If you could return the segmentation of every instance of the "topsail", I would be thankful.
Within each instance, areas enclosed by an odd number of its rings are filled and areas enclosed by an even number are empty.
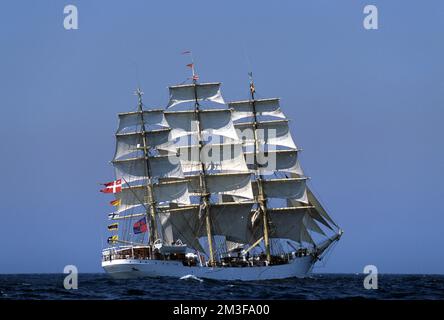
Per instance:
[[[170,93],[170,97],[167,109],[181,103],[199,101],[197,102],[205,101],[209,101],[220,104],[224,104],[225,103],[222,97],[220,89],[220,83],[203,83],[198,85],[192,84],[173,86],[169,88]]]

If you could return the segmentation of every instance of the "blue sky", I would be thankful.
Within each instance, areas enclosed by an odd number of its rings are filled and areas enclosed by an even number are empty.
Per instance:
[[[168,101],[167,85],[181,83],[188,75],[187,60],[180,52],[191,48],[202,81],[222,81],[225,100],[246,99],[248,92],[247,71],[252,67],[259,97],[280,96],[283,109],[292,120],[291,125],[297,144],[304,149],[300,159],[314,190],[345,232],[325,267],[314,269],[318,272],[361,272],[366,264],[373,264],[385,273],[444,273],[444,261],[442,229],[444,218],[442,206],[444,169],[443,129],[444,109],[444,3],[440,1],[305,1],[171,1],[165,2],[129,1],[125,2],[83,1],[2,1],[0,13],[0,61],[1,151],[0,163],[2,170],[0,228],[0,273],[43,272],[62,272],[65,265],[76,264],[81,272],[100,272],[100,251],[105,238],[109,197],[99,193],[98,183],[112,179],[112,169],[108,162],[113,155],[117,113],[133,109],[137,104],[132,92],[138,84],[144,89],[146,105],[164,107]],[[63,27],[63,7],[71,3],[77,5],[79,12],[79,30],[66,31]],[[365,4],[376,4],[379,10],[379,29],[370,31],[362,28]]]

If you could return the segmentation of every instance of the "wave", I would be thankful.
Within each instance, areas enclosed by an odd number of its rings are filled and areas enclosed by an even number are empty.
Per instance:
[[[201,282],[205,281],[204,280],[195,276],[190,274],[191,275],[186,275],[181,277],[180,280],[195,280]]]

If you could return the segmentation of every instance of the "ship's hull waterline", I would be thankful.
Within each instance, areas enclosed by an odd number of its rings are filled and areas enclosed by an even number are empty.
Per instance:
[[[296,277],[306,277],[312,270],[313,266],[316,261],[312,256],[305,256],[296,258],[287,264],[268,266],[240,267],[217,267],[185,266],[179,261],[155,260],[120,259],[109,261],[103,261],[102,266],[107,273],[112,277],[116,279],[132,279],[150,277],[175,277],[179,278],[191,275],[203,279],[226,280],[233,280],[250,281],[263,280],[282,279]]]

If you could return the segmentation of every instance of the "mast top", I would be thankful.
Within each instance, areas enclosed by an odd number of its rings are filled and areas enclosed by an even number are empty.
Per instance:
[[[185,51],[181,53],[184,55],[186,55],[185,54],[190,56],[191,63],[187,64],[186,66],[190,68],[192,73],[192,77],[188,79],[191,79],[193,84],[196,84],[199,79],[199,77],[195,70],[195,65],[193,57],[192,51]]]
[[[253,100],[254,100],[255,87],[254,84],[253,78],[253,74],[252,72],[248,72],[249,79],[250,85],[250,93]]]
[[[138,105],[140,111],[141,109],[143,104],[142,99],[143,94],[144,96],[144,92],[139,88],[137,88],[134,92],[134,96],[135,94],[138,98]]]

